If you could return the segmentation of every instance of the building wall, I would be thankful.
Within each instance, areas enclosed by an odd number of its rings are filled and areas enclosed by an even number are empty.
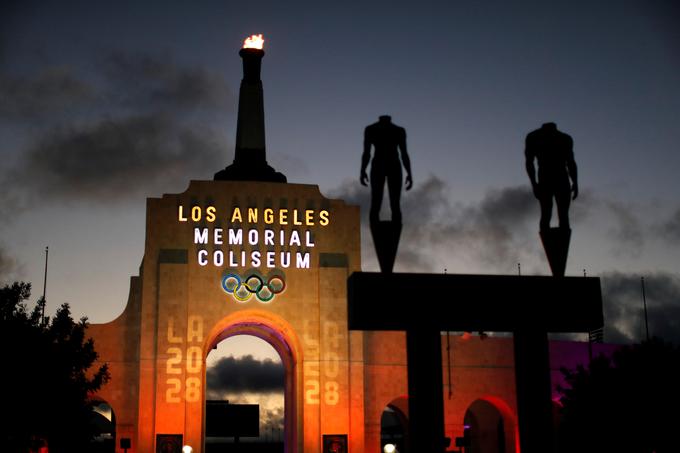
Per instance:
[[[443,395],[445,418],[445,435],[453,440],[463,435],[464,416],[467,410],[476,400],[483,399],[490,402],[507,417],[506,424],[507,453],[515,451],[517,432],[513,343],[511,338],[480,337],[451,334],[447,343],[446,335],[442,334],[442,368],[444,388]],[[403,397],[408,398],[405,336],[404,332],[366,332],[364,349],[365,371],[365,412],[366,424],[365,451],[380,452],[380,418],[387,405]],[[452,382],[449,386],[449,371]]]
[[[105,401],[114,409],[116,417],[116,433],[118,438],[136,438],[138,421],[139,377],[139,352],[141,297],[141,279],[133,276],[130,281],[130,290],[126,307],[122,314],[110,323],[102,324],[91,324],[88,329],[88,334],[95,338],[95,348],[99,355],[99,363],[92,368],[97,370],[100,363],[108,363],[111,378],[109,383],[103,386],[97,397]]]
[[[182,434],[184,443],[201,453],[203,445],[206,357],[214,345],[230,335],[253,334],[271,343],[281,356],[286,370],[286,447],[289,452],[321,452],[323,434],[347,434],[350,452],[380,452],[380,417],[388,404],[397,405],[407,414],[408,398],[404,332],[348,332],[347,327],[347,276],[361,270],[359,208],[322,197],[317,186],[248,182],[192,181],[186,192],[148,200],[145,251],[139,275],[131,278],[129,300],[123,313],[112,322],[89,327],[102,361],[109,364],[112,379],[97,396],[111,404],[117,419],[117,438],[132,438],[132,452],[154,452],[158,434]],[[442,335],[442,363],[446,435],[452,439],[462,435],[466,411],[479,399],[489,402],[501,413],[506,431],[506,452],[517,451],[517,429],[513,346],[511,338],[450,335]],[[222,279],[231,272],[245,278],[252,265],[200,265],[199,252],[203,249],[210,256],[216,250],[240,252],[244,251],[310,253],[309,268],[277,267],[285,281],[285,290],[266,303],[254,297],[241,302],[222,288]],[[227,246],[228,228],[243,229],[244,241],[251,228],[262,238],[266,229],[289,236],[295,230],[301,234],[301,245],[269,246],[261,238],[256,245]],[[579,359],[563,343],[553,346],[553,369],[575,360],[583,363],[587,357],[587,346],[571,346]],[[194,229],[209,228],[209,244],[196,244]],[[262,216],[267,207],[277,212],[276,220],[268,224]],[[223,228],[225,245],[215,244],[214,228]],[[248,208],[258,208],[258,221],[247,220]],[[255,266],[265,278],[272,270],[263,265]],[[320,225],[321,211],[327,212],[328,224]],[[236,207],[241,209],[242,220],[232,219]],[[293,225],[292,212],[297,209],[299,225]],[[305,225],[308,210],[314,225]],[[312,245],[305,244],[305,233],[309,232]],[[205,216],[214,207],[214,219]],[[278,214],[287,209],[286,219]]]

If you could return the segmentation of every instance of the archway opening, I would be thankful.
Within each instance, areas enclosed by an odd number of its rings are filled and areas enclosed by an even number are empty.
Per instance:
[[[487,399],[478,399],[471,404],[467,410],[464,417],[464,436],[468,444],[466,453],[511,453],[515,452],[513,444],[514,436],[512,431],[515,427],[508,415],[504,413],[503,408],[498,406]]]
[[[389,403],[382,412],[380,426],[380,434],[381,452],[386,453],[408,453],[408,401],[406,397],[399,397]]]
[[[94,400],[89,403],[90,411],[90,427],[92,435],[89,447],[89,451],[93,453],[114,453],[116,450],[116,421],[115,414],[111,406],[107,402],[100,400]]]
[[[258,335],[228,332],[224,339],[218,340],[206,359],[205,453],[236,452],[244,452],[283,453],[285,444],[286,370],[280,353],[273,346]]]

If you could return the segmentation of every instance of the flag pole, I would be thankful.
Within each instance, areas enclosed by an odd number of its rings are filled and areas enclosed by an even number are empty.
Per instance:
[[[646,340],[649,341],[649,334],[648,319],[647,306],[646,299],[645,284],[644,277],[641,277],[641,285],[643,302],[644,314],[645,324]]]
[[[45,316],[46,294],[47,275],[48,261],[48,257],[49,249],[46,245],[45,252],[45,263],[44,276],[43,297],[43,301],[41,319],[41,321],[44,325],[45,321]]]

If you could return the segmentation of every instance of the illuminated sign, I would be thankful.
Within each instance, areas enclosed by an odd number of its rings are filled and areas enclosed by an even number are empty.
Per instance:
[[[203,354],[201,345],[203,340],[203,317],[196,315],[188,316],[187,329],[175,329],[175,318],[168,319],[167,332],[167,343],[165,372],[167,376],[165,399],[165,403],[196,402],[201,398],[201,386],[202,358]],[[186,331],[186,336],[181,335]]]
[[[234,273],[229,273],[222,277],[221,282],[222,289],[233,297],[238,302],[246,302],[254,296],[261,302],[266,303],[270,302],[276,295],[282,293],[286,287],[284,274],[280,271],[275,271],[265,278],[260,275],[256,270],[252,270],[247,273],[247,276],[242,277]]]
[[[247,208],[233,207],[227,217],[221,217],[216,206],[192,206],[189,210],[180,204],[178,208],[178,222],[186,222],[203,223],[193,228],[193,243],[198,247],[196,253],[197,263],[201,266],[208,266],[236,268],[296,268],[301,269],[310,268],[310,251],[315,245],[313,232],[310,227],[327,227],[330,222],[329,210],[299,209]],[[217,222],[219,219],[228,220],[229,227],[205,226]],[[272,250],[278,246],[278,251]]]

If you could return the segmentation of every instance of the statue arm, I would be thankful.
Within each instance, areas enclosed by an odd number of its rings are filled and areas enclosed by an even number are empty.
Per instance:
[[[365,130],[364,137],[364,142],[361,166],[360,177],[360,181],[362,185],[366,186],[368,181],[368,177],[366,173],[367,168],[370,160],[371,154],[371,142],[369,137],[368,130]]]
[[[572,182],[571,188],[572,194],[572,199],[576,199],[579,193],[578,186],[578,181],[577,168],[574,157],[573,150],[573,142],[571,138],[569,138],[569,142],[567,160],[567,168],[569,176]]]
[[[402,134],[400,134],[399,147],[401,155],[401,160],[404,167],[407,173],[405,184],[405,189],[410,190],[412,186],[412,175],[410,159],[407,151],[406,140],[406,135],[405,130],[402,130]]]

